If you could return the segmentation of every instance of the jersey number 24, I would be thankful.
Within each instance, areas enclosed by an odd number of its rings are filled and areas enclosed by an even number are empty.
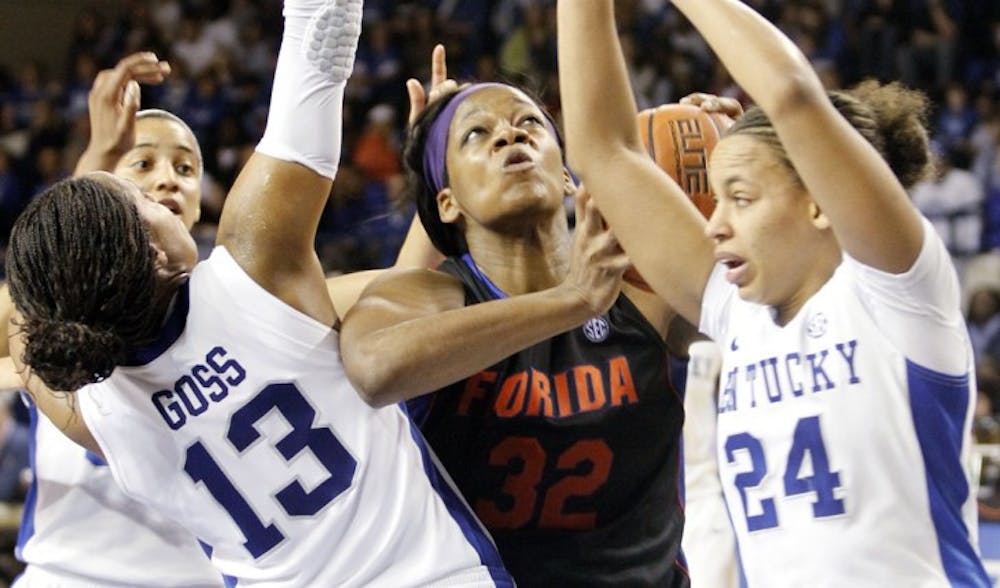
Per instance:
[[[812,493],[815,497],[812,507],[814,517],[819,518],[843,514],[845,509],[843,500],[835,496],[835,491],[841,484],[839,472],[830,472],[829,460],[823,440],[818,415],[799,419],[794,431],[792,445],[788,455],[783,478],[785,495],[789,497],[803,494]],[[734,479],[734,484],[739,491],[746,519],[748,531],[752,532],[775,527],[779,525],[774,496],[760,500],[760,514],[749,515],[747,491],[759,485],[768,473],[768,468],[762,442],[748,433],[738,433],[728,437],[725,444],[726,457],[729,463],[735,463],[737,451],[747,451],[753,469],[737,474]],[[809,460],[812,474],[808,475],[802,473],[803,467]]]

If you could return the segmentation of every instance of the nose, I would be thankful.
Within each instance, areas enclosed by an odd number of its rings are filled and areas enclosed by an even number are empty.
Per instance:
[[[714,210],[709,218],[705,228],[705,235],[716,242],[721,242],[732,235],[731,227],[725,217],[725,213],[720,203]]]
[[[528,132],[521,128],[506,122],[498,131],[494,144],[494,148],[498,149],[509,145],[526,143],[530,140],[530,136]]]
[[[153,178],[153,189],[158,192],[162,191],[173,192],[179,190],[179,185],[177,179],[177,175],[172,165],[167,164],[159,165]]]

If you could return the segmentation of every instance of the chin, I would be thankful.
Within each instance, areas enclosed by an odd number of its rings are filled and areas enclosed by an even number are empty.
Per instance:
[[[768,306],[773,304],[770,301],[766,300],[762,293],[754,289],[751,284],[737,285],[739,295],[741,299],[747,302]]]

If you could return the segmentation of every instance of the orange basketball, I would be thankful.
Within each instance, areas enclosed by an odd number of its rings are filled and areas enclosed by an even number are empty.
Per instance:
[[[733,120],[723,113],[709,113],[695,106],[672,103],[639,112],[637,119],[641,138],[651,158],[676,181],[689,196],[703,215],[708,218],[714,210],[715,204],[708,179],[707,164],[710,154],[726,129],[732,124]],[[652,291],[634,268],[630,268],[624,276],[627,281],[646,290]]]
[[[714,209],[714,199],[708,182],[707,165],[710,153],[720,139],[722,134],[734,121],[722,113],[709,113],[697,107],[684,104],[668,104],[639,112],[637,119],[642,140],[653,160],[674,179],[689,196],[707,219]]]

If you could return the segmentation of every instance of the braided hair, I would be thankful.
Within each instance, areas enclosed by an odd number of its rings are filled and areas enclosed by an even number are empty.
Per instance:
[[[23,318],[21,327],[27,338],[23,360],[52,390],[73,391],[86,384],[106,378],[130,351],[153,340],[163,315],[163,307],[156,304],[157,286],[153,249],[148,228],[134,202],[111,183],[89,176],[62,180],[33,199],[18,218],[12,231],[6,260],[11,297]]]

